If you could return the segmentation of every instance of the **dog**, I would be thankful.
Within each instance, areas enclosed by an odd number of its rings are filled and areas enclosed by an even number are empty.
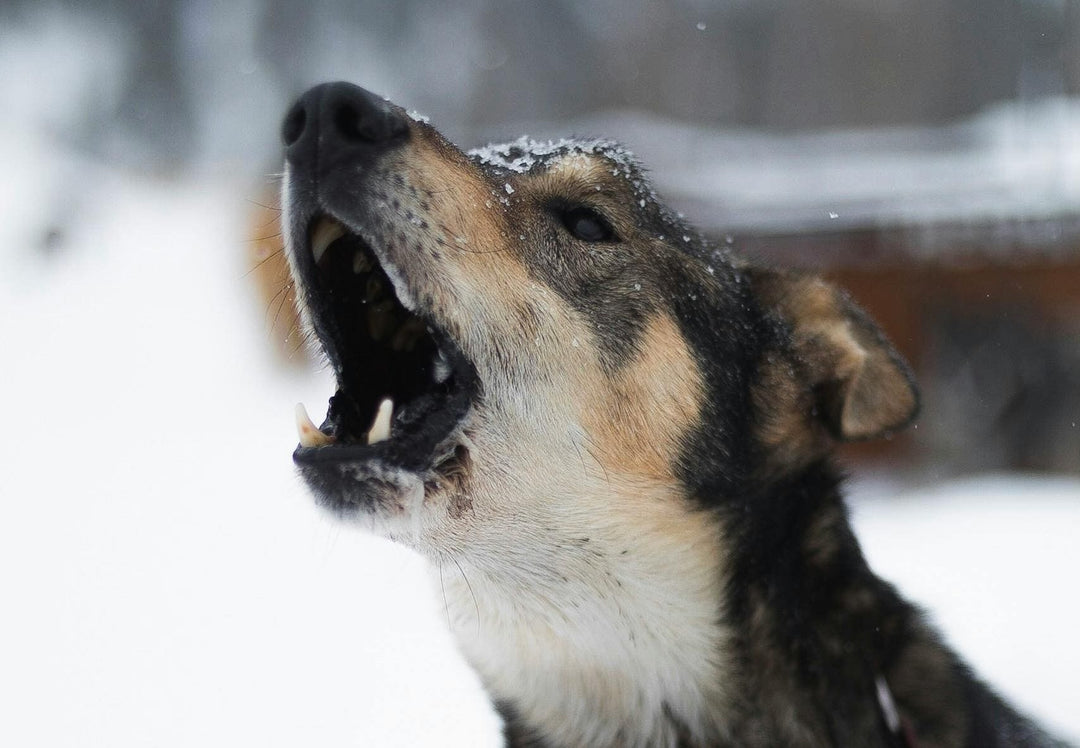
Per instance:
[[[1059,745],[975,678],[911,605],[869,569],[850,526],[831,452],[836,443],[891,435],[914,419],[919,401],[910,371],[872,321],[845,294],[817,277],[748,264],[707,240],[661,203],[629,152],[604,140],[519,141],[463,152],[422,119],[350,83],[329,83],[308,90],[289,111],[281,128],[287,157],[282,202],[287,256],[303,318],[336,375],[337,387],[321,427],[298,405],[295,463],[318,503],[340,517],[421,552],[441,571],[448,618],[457,642],[495,702],[510,746],[842,746],[971,747]]]

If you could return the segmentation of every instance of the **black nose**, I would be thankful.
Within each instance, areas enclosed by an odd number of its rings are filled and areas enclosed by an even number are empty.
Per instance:
[[[385,100],[360,87],[343,81],[318,85],[305,92],[288,112],[282,125],[282,136],[286,151],[286,158],[293,163],[315,158],[316,154],[330,156],[365,155],[399,144],[408,138],[409,128],[403,117]]]

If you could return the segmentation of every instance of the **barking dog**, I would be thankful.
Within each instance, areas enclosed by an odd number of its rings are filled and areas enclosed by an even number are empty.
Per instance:
[[[338,379],[325,422],[318,428],[299,409],[300,444],[293,457],[319,503],[342,517],[415,549],[446,570],[445,594],[452,631],[504,716],[509,744],[539,746],[1028,746],[1054,743],[972,677],[908,603],[870,571],[851,532],[829,453],[835,442],[886,435],[911,421],[918,401],[908,370],[870,320],[841,293],[817,278],[748,266],[711,245],[660,203],[627,152],[605,141],[517,142],[464,154],[423,121],[355,86],[336,82],[307,91],[285,118],[287,171],[283,198],[288,257],[305,321],[316,335]]]

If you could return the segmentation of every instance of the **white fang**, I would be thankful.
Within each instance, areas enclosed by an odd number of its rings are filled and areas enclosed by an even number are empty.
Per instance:
[[[312,231],[311,238],[312,253],[316,264],[320,262],[328,247],[336,240],[346,234],[343,226],[335,220],[327,218],[321,218]]]
[[[298,403],[295,408],[295,415],[300,445],[306,447],[314,447],[323,446],[334,443],[334,438],[318,429],[311,420],[307,412],[305,407],[302,403]]]
[[[388,439],[390,435],[390,427],[393,411],[393,403],[391,398],[385,398],[380,403],[372,426],[368,433],[367,438],[368,444],[374,444]]]

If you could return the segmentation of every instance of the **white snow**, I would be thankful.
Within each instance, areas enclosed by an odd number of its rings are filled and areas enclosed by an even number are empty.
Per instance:
[[[606,139],[585,139],[563,138],[552,140],[535,140],[525,135],[511,142],[491,144],[470,150],[468,154],[482,164],[508,170],[515,173],[526,173],[536,165],[545,161],[556,155],[571,154],[595,154],[604,156],[620,167],[612,172],[615,176],[622,174],[629,176],[634,168],[634,155],[620,144]]]
[[[4,613],[0,618],[0,745],[163,746],[200,745],[498,745],[498,723],[475,678],[453,649],[423,565],[411,553],[324,520],[294,477],[290,455],[297,439],[290,415],[293,402],[325,403],[332,390],[327,375],[297,378],[275,373],[262,326],[264,316],[244,278],[245,189],[229,183],[162,183],[99,170],[82,172],[83,205],[58,254],[44,258],[24,239],[40,233],[42,210],[8,213],[0,226],[0,324],[4,360],[5,426],[0,439],[0,584]],[[52,172],[0,170],[2,194],[50,194]]]

